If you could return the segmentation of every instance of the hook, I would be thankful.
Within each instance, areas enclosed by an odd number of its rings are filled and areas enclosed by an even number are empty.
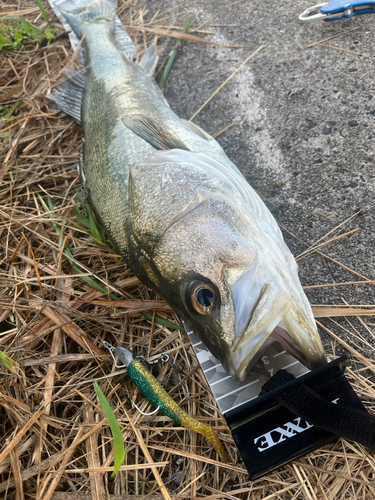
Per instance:
[[[104,347],[109,351],[112,358],[114,362],[116,368],[124,368],[127,366],[125,365],[118,365],[116,359],[114,355],[114,353],[116,350],[116,348],[106,341],[103,341],[102,343],[103,347]]]
[[[137,404],[132,401],[132,403],[135,407],[142,415],[146,416],[150,416],[155,414],[159,411],[160,407],[160,405],[153,411],[149,413],[143,412],[137,405]]]
[[[183,369],[178,368],[176,365],[169,360],[167,361],[170,366],[171,366],[174,371],[174,372],[171,377],[167,377],[168,380],[174,384],[176,383],[176,379],[178,382],[180,379],[179,375],[181,374],[185,374]]]

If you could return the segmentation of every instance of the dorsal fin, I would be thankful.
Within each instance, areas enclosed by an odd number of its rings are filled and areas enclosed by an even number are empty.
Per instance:
[[[156,49],[156,45],[154,42],[145,52],[139,65],[147,72],[149,76],[153,76],[154,71],[156,67],[158,61],[158,57]]]
[[[60,83],[57,91],[50,94],[49,97],[56,105],[61,110],[75,119],[77,123],[81,124],[81,107],[85,77],[84,72],[76,70],[70,65],[65,72],[67,79]]]

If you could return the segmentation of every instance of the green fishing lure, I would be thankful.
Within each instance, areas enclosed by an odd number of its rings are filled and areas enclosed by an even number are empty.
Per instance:
[[[211,425],[203,423],[190,416],[172,399],[158,381],[146,368],[141,362],[134,357],[133,353],[129,349],[121,347],[117,347],[116,352],[120,360],[127,368],[127,373],[139,389],[145,398],[154,406],[167,416],[179,424],[186,428],[202,434],[210,441],[213,447],[219,455],[223,462],[227,463],[228,459],[227,453],[225,449]]]

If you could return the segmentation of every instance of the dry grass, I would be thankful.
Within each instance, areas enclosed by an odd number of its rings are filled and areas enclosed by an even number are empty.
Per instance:
[[[68,40],[60,38],[51,45],[18,52],[0,53],[0,104],[8,109],[15,102],[20,102],[9,120],[3,120],[1,127],[0,244],[1,281],[0,290],[0,348],[20,364],[15,374],[0,368],[0,498],[70,499],[129,498],[166,498],[170,495],[183,498],[252,499],[369,499],[375,496],[375,462],[373,454],[359,445],[340,440],[251,483],[224,421],[219,412],[186,335],[180,330],[157,325],[157,317],[177,324],[179,320],[165,303],[136,279],[110,247],[101,246],[81,227],[77,227],[77,217],[74,209],[76,193],[81,189],[75,170],[81,147],[82,130],[71,119],[53,108],[45,95],[61,80],[65,68],[75,56],[70,51]],[[151,408],[122,371],[117,371],[107,353],[100,348],[103,339],[115,345],[123,342],[139,353],[153,358],[168,351],[172,362],[185,368],[178,381],[169,364],[154,365],[153,372],[172,396],[189,412],[214,425],[229,451],[229,465],[217,462],[215,454],[205,439],[181,428],[162,415],[145,417],[132,408],[131,399],[147,412]],[[362,339],[357,326],[349,320],[342,324],[323,325],[332,337],[332,350],[343,345],[352,353],[353,361],[347,376],[370,411],[374,413],[373,345]],[[137,10],[137,0],[120,1],[120,16],[137,29],[129,29],[141,51],[145,49],[152,35],[168,28],[180,30],[186,17],[172,24],[172,12],[164,12],[145,23],[146,12]],[[108,471],[113,459],[112,442],[107,422],[96,400],[93,380],[98,380],[121,424],[127,453],[123,469],[112,482]],[[5,14],[24,16],[42,28],[46,24],[32,0],[6,3]],[[89,276],[108,290],[106,294],[93,289],[81,277]],[[353,336],[353,344],[343,344],[337,333],[343,328]],[[50,196],[54,209],[46,212],[38,195],[45,200]],[[147,321],[138,313],[146,309],[154,319]],[[71,249],[73,264],[63,252],[67,247]],[[323,242],[308,251],[320,253]],[[374,337],[364,318],[361,326]],[[110,292],[123,299],[116,303]]]

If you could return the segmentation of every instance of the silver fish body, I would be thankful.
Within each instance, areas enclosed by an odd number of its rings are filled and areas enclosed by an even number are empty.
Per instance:
[[[119,250],[135,274],[146,284],[159,292],[198,335],[229,372],[240,381],[245,378],[248,367],[252,365],[271,335],[288,345],[288,349],[311,368],[324,364],[326,359],[310,306],[299,282],[297,266],[271,213],[215,140],[197,126],[178,117],[170,108],[151,75],[157,60],[155,46],[149,48],[139,65],[123,55],[113,35],[115,8],[110,0],[89,1],[55,0],[53,6],[58,7],[79,38],[83,37],[86,70],[84,76],[71,73],[71,79],[52,98],[59,107],[76,118],[83,126],[85,139],[83,159],[80,167],[81,177],[90,202]]]

